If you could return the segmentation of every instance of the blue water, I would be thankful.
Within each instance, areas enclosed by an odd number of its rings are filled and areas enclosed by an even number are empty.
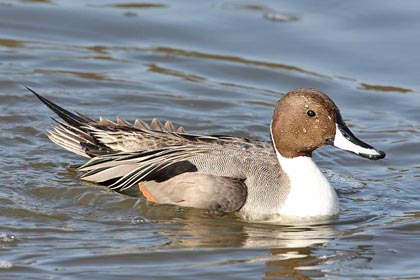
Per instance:
[[[0,279],[7,279],[261,279],[372,279],[419,279],[420,213],[419,193],[420,109],[419,3],[390,1],[153,1],[148,2],[96,1],[0,1],[0,8],[0,197]],[[387,159],[373,162],[330,147],[320,149],[313,157],[338,192],[341,208],[339,219],[331,225],[299,227],[288,227],[244,222],[232,215],[221,215],[198,210],[147,204],[144,200],[117,194],[107,189],[79,181],[75,167],[84,163],[83,159],[56,146],[46,138],[45,132],[52,124],[50,112],[23,88],[23,84],[28,85],[59,104],[94,117],[115,117],[170,120],[194,133],[244,136],[269,140],[269,124],[275,103],[284,93],[299,87],[315,88],[328,94],[338,105],[345,120],[360,138],[387,153]]]

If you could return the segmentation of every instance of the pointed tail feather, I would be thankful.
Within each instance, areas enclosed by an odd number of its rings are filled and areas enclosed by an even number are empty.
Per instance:
[[[43,97],[30,88],[26,86],[24,87],[32,93],[43,103],[61,118],[64,122],[52,118],[59,125],[53,127],[53,130],[49,130],[47,135],[53,142],[70,151],[77,154],[88,158],[102,154],[109,153],[110,149],[102,144],[92,135],[88,132],[89,123],[93,122],[95,121],[86,116],[79,113],[75,114],[68,111],[54,103]]]
[[[68,111],[54,103],[43,97],[30,88],[26,86],[24,87],[36,96],[36,97],[61,118],[69,124],[76,127],[79,127],[84,124],[91,120],[90,119],[80,114],[76,115]]]

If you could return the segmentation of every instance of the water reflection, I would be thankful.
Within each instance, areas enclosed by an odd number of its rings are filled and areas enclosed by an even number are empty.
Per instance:
[[[274,277],[300,279],[312,279],[315,277],[325,277],[325,274],[320,268],[315,268],[325,262],[325,258],[314,256],[312,254],[312,249],[309,247],[304,247],[302,248],[295,248],[294,250],[286,249],[282,248],[270,249],[270,253],[274,260],[270,260],[265,263],[267,268],[265,274],[266,277]],[[281,258],[277,259],[273,256],[281,256]]]
[[[318,248],[327,247],[330,242],[340,236],[340,232],[333,226],[328,225],[303,227],[282,226],[248,223],[242,222],[229,215],[209,219],[202,215],[193,214],[194,211],[187,211],[182,217],[182,230],[171,231],[165,230],[156,233],[168,240],[166,244],[155,249],[173,249],[171,250],[194,248],[238,248],[251,249],[265,252],[261,256],[248,259],[236,259],[237,262],[254,263],[263,263],[266,268],[265,277],[293,277],[299,279],[308,279],[312,277],[326,276],[318,267],[326,262],[327,256],[318,253]],[[222,266],[227,264],[218,262],[207,264],[214,266]]]
[[[317,226],[301,227],[273,225],[249,223],[243,222],[229,215],[209,219],[199,215],[191,215],[187,216],[183,216],[183,228],[176,233],[181,234],[189,238],[182,239],[182,248],[210,247],[208,248],[230,247],[253,248],[297,248],[308,247],[317,244],[323,244],[336,237],[340,233],[335,230],[333,226]],[[175,248],[179,246],[176,242],[180,240],[176,237],[171,243],[170,247]],[[159,234],[161,234],[169,239],[173,236],[173,232],[164,232]],[[193,210],[187,209],[188,212]]]

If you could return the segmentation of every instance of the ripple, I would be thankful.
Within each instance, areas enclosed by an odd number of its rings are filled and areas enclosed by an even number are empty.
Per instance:
[[[404,88],[393,86],[379,85],[375,85],[364,83],[360,83],[361,87],[366,90],[380,91],[387,92],[393,92],[406,93],[410,93],[415,92],[411,89]]]
[[[98,7],[112,7],[116,8],[133,9],[141,9],[160,8],[165,8],[169,7],[165,4],[153,3],[120,3],[116,4],[104,5]]]

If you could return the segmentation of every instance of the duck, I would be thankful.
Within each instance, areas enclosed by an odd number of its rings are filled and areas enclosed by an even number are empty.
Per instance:
[[[334,220],[339,214],[339,201],[335,191],[312,158],[313,151],[325,145],[331,145],[370,160],[377,160],[385,157],[385,153],[358,139],[346,125],[336,104],[323,92],[313,89],[299,88],[284,94],[276,104],[270,126],[270,141],[220,135],[204,135],[187,133],[183,127],[176,127],[169,121],[163,124],[156,117],[150,124],[138,119],[131,123],[119,117],[114,122],[102,117],[96,120],[77,112],[73,113],[57,105],[30,88],[25,87],[61,119],[54,119],[55,125],[46,133],[49,139],[63,148],[90,160],[78,168],[81,180],[105,186],[121,194],[130,189],[138,190],[138,195],[151,204],[166,204],[203,209],[225,213],[234,213],[242,219],[250,221],[274,221],[282,223],[316,223]]]

